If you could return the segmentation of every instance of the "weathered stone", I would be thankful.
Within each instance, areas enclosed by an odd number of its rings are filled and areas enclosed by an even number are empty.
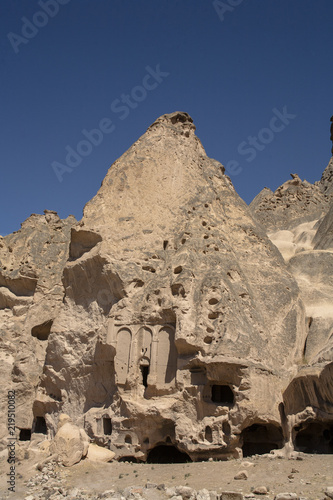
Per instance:
[[[333,312],[331,305],[333,267],[330,235],[331,161],[319,182],[313,185],[295,175],[273,193],[266,189],[248,207],[238,196],[220,163],[207,157],[189,114],[177,112],[159,117],[133,146],[111,166],[96,196],[85,206],[83,217],[78,224],[72,216],[63,221],[52,211],[29,217],[18,232],[0,239],[0,312],[2,351],[0,374],[6,387],[13,387],[17,397],[17,425],[20,432],[51,440],[50,453],[70,465],[86,455],[90,440],[119,459],[170,462],[249,456],[279,449],[280,456],[291,456],[294,448],[301,450],[308,431],[315,437],[309,448],[323,447],[320,436],[331,424],[332,386]],[[5,446],[6,424],[0,423],[0,441]],[[7,393],[0,391],[1,409],[5,410]]]
[[[298,495],[295,493],[280,493],[275,496],[275,500],[296,500],[298,499]]]
[[[71,466],[79,462],[84,455],[86,448],[79,427],[71,423],[67,415],[62,415],[59,424],[58,430],[50,447],[50,452],[53,454],[57,454],[60,462],[65,466]]]
[[[243,471],[239,471],[234,477],[235,480],[244,480],[248,479],[248,472],[244,470]]]
[[[84,414],[85,428],[92,440],[101,445],[111,447],[117,458],[129,456],[146,459],[148,450],[167,439],[192,459],[238,456],[242,441],[243,420],[248,421],[249,412],[264,421],[268,419],[277,430],[277,448],[283,445],[278,406],[281,401],[279,394],[294,370],[304,344],[306,330],[297,285],[275,247],[234,190],[221,164],[207,157],[201,143],[194,133],[195,128],[190,117],[183,112],[160,117],[148,130],[110,169],[98,193],[85,207],[83,219],[72,232],[71,257],[64,268],[63,281],[66,292],[64,304],[53,324],[48,346],[42,384],[35,403],[44,410],[52,430],[60,408],[73,417]],[[58,400],[50,412],[47,406],[54,391]],[[225,414],[213,416],[215,407],[225,408]],[[193,395],[193,400],[182,396],[188,391]],[[199,416],[196,412],[196,404],[202,405]],[[168,404],[161,397],[169,394]],[[180,419],[178,408],[183,408]]]
[[[107,449],[92,443],[90,443],[88,449],[87,457],[88,459],[93,461],[110,462],[115,457],[115,453],[110,450]]]
[[[289,229],[301,224],[321,217],[328,211],[330,196],[327,191],[324,193],[320,187],[306,181],[302,181],[297,174],[292,174],[292,180],[288,180],[283,184],[273,193],[266,188],[251,202],[250,207],[253,212],[260,222],[266,227],[268,231],[285,230]]]
[[[268,491],[267,487],[263,486],[260,486],[256,487],[253,491],[254,494],[259,495],[265,495],[269,492]]]
[[[243,498],[244,498],[242,493],[231,491],[223,491],[225,492],[221,492],[221,500],[243,500]]]
[[[330,498],[333,499],[333,486],[329,486],[331,487],[326,487],[325,491],[325,495]]]
[[[195,492],[196,491],[192,488],[185,486],[180,486],[176,487],[176,495],[179,495],[183,498],[181,499],[187,500],[194,496]]]

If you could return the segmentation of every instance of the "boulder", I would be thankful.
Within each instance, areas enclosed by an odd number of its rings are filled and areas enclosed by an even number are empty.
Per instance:
[[[112,461],[115,456],[114,452],[110,450],[97,445],[92,443],[90,443],[88,449],[87,455],[87,459],[94,461],[108,462]]]
[[[87,452],[87,447],[85,438],[85,434],[83,434],[78,426],[74,425],[68,415],[60,415],[58,430],[50,446],[50,454],[58,454],[58,461],[62,463],[64,466],[69,467],[80,461],[84,457]]]

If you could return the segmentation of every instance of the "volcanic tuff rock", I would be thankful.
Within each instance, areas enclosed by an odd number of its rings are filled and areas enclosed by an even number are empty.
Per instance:
[[[293,200],[292,228],[326,215],[329,197],[319,187],[303,182],[296,176],[275,195],[266,192],[249,207],[239,198],[220,163],[207,157],[189,114],[177,112],[159,117],[128,151],[112,165],[95,197],[85,206],[82,220],[77,224],[73,217],[61,222],[53,212],[25,222],[15,239],[25,248],[28,235],[23,231],[27,224],[36,235],[52,218],[50,241],[52,259],[35,260],[28,273],[17,272],[30,292],[25,295],[12,286],[1,257],[3,282],[1,311],[8,350],[14,350],[13,337],[26,344],[31,367],[38,366],[35,380],[27,382],[25,373],[17,380],[13,369],[11,386],[21,394],[23,380],[29,390],[29,399],[23,393],[28,408],[18,426],[54,438],[60,415],[65,412],[77,426],[83,427],[93,442],[111,449],[117,458],[134,457],[139,460],[224,458],[296,445],[297,435],[292,423],[301,421],[310,396],[306,394],[297,407],[298,420],[291,418],[290,391],[303,381],[302,366],[308,363],[307,354],[323,368],[317,375],[327,384],[324,368],[328,363],[331,350],[329,336],[330,314],[326,323],[318,322],[310,340],[308,309],[317,299],[326,308],[330,287],[326,289],[317,276],[320,299],[314,298],[302,282],[303,264],[298,265],[296,250],[299,243],[289,242],[288,251],[296,261],[286,263],[271,232],[269,237],[263,224],[271,231],[276,221],[283,228],[289,212],[275,200],[268,217],[267,198]],[[318,417],[326,432],[333,418],[318,398],[317,405],[326,415],[308,412],[302,420],[314,423]],[[35,346],[28,346],[28,336],[44,347],[38,361],[32,359]],[[14,234],[1,239],[7,261]],[[20,266],[21,249],[13,256],[11,273]],[[48,248],[46,240],[34,239],[35,248]],[[329,399],[313,380],[312,392]],[[18,316],[25,325],[25,331],[19,334],[16,324]],[[13,360],[9,358],[5,369],[7,380]],[[287,224],[288,239],[298,239]],[[39,282],[44,283],[43,294],[36,296]],[[42,312],[38,323],[34,315],[37,305]],[[331,223],[322,221],[322,231]]]
[[[264,191],[254,199],[250,206],[255,215],[267,229],[269,237],[281,252],[290,270],[297,280],[306,314],[307,336],[304,348],[304,367],[300,366],[298,373],[284,393],[285,410],[289,417],[290,439],[297,446],[306,450],[317,450],[333,453],[333,429],[332,425],[333,413],[332,401],[333,359],[333,198],[333,159],[332,157],[320,180],[313,185],[300,180],[297,174],[292,181],[288,181],[280,187],[271,195]],[[290,205],[290,217],[288,221],[288,211]]]
[[[77,221],[71,216],[61,221],[55,212],[46,210],[44,215],[31,215],[22,225],[20,230],[5,237],[0,237],[0,324],[1,360],[0,369],[1,379],[6,382],[0,389],[1,414],[5,416],[7,405],[7,389],[16,389],[16,426],[21,429],[31,429],[35,392],[42,374],[48,337],[54,320],[62,303],[64,293],[61,280],[64,267],[68,259],[71,228]],[[0,427],[0,437],[2,441],[7,434],[6,421],[1,418]]]

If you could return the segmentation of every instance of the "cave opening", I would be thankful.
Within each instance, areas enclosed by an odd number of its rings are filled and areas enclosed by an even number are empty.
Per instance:
[[[230,386],[226,385],[213,385],[211,391],[211,398],[212,402],[217,403],[221,405],[230,405],[234,404],[234,394]]]
[[[109,417],[103,417],[103,431],[104,435],[111,435],[112,433],[112,425],[111,418]]]
[[[136,457],[132,456],[124,456],[120,458],[119,458],[118,462],[124,462],[135,463],[139,463],[139,461]]]
[[[210,426],[206,426],[205,431],[205,440],[206,440],[211,443],[213,442],[213,437],[212,430]]]
[[[22,441],[30,441],[31,437],[31,429],[20,429],[19,440]]]
[[[132,444],[132,437],[130,435],[126,435],[125,438],[125,443],[128,444]]]
[[[295,440],[295,448],[299,451],[306,453],[317,454],[333,454],[333,425],[331,424],[320,422],[312,422],[305,426],[300,426],[300,430],[297,432]]]
[[[253,455],[259,455],[269,453],[275,449],[279,449],[283,447],[283,436],[281,428],[272,424],[254,424],[243,430],[242,435],[243,447],[242,445],[243,457],[247,457]]]
[[[148,386],[148,381],[149,369],[149,365],[141,365],[140,367],[142,375],[142,383],[145,388],[149,387]]]
[[[177,447],[170,445],[158,445],[149,451],[147,459],[147,463],[163,464],[174,463],[186,463],[192,461],[188,454],[180,451]]]
[[[47,341],[53,324],[53,320],[48,320],[41,324],[34,326],[31,331],[31,335],[41,341]]]
[[[34,426],[34,433],[47,434],[47,427],[46,423],[45,418],[41,416],[37,416],[35,419]]]

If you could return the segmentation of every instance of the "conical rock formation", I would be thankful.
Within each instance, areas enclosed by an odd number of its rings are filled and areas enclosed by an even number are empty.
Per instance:
[[[296,263],[292,266],[284,260],[272,235],[270,239],[263,224],[266,218],[257,221],[256,214],[238,196],[220,163],[207,157],[190,116],[181,111],[159,117],[128,151],[111,166],[96,196],[85,206],[82,221],[69,224],[70,239],[64,240],[64,259],[59,261],[57,306],[51,316],[44,362],[27,419],[34,436],[42,431],[54,438],[60,414],[67,413],[75,425],[85,429],[93,443],[110,448],[118,459],[131,456],[141,460],[168,456],[175,460],[217,458],[245,455],[294,445],[291,398],[293,383],[298,387],[299,367],[304,364],[309,324],[301,294]],[[301,189],[312,196],[321,216],[326,212],[327,198],[318,187],[300,183]],[[3,310],[9,324],[15,313],[13,302],[8,301],[8,290],[21,300],[5,283]],[[294,183],[281,190],[280,195],[295,196]],[[265,191],[257,204],[264,203],[267,196]],[[326,329],[319,346],[327,341]],[[317,346],[313,351],[313,357],[322,348]]]
[[[65,303],[52,328],[40,393],[35,404],[44,409],[50,428],[55,428],[58,413],[66,411],[74,419],[84,418],[89,436],[101,444],[109,442],[118,457],[132,455],[143,460],[156,444],[170,442],[194,459],[208,457],[213,453],[218,456],[238,455],[241,444],[240,435],[244,428],[260,421],[269,421],[278,446],[282,445],[279,406],[282,390],[295,371],[295,364],[301,357],[306,333],[304,316],[297,285],[276,248],[236,193],[221,164],[207,157],[198,138],[191,118],[185,113],[177,112],[158,119],[148,130],[110,169],[98,193],[85,207],[83,219],[72,232],[71,257],[64,270]],[[112,438],[103,432],[103,421],[107,427],[112,422]]]

